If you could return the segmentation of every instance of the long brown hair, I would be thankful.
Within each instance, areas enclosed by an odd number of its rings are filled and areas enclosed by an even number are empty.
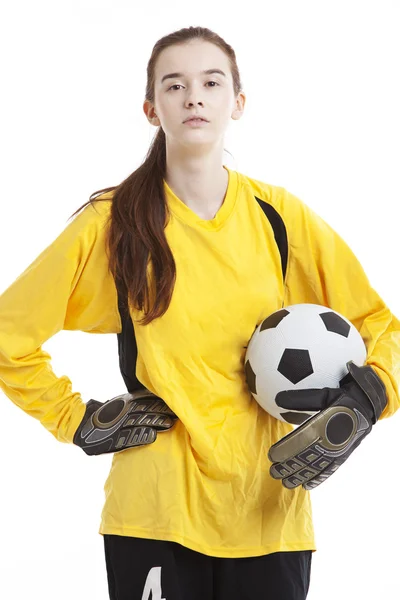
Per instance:
[[[87,205],[99,201],[110,201],[109,195],[104,198],[96,198],[96,196],[115,190],[112,196],[106,243],[110,270],[122,297],[124,309],[128,312],[128,301],[139,310],[143,310],[144,315],[139,324],[146,325],[166,312],[170,303],[176,279],[176,265],[164,232],[169,218],[168,206],[165,197],[163,180],[166,174],[166,142],[165,133],[161,125],[152,141],[143,163],[119,185],[102,189],[91,194],[89,201],[82,205],[70,218],[74,216]],[[226,53],[229,59],[235,96],[240,93],[242,87],[234,49],[219,36],[208,28],[190,27],[181,29],[159,39],[154,46],[147,67],[147,81],[145,99],[154,104],[155,67],[157,59],[164,49],[175,44],[183,44],[193,39],[199,39],[213,43]],[[150,265],[153,271],[155,289],[151,292],[147,270]]]

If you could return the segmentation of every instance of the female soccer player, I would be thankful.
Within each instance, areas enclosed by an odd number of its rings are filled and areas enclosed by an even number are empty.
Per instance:
[[[159,129],[143,164],[118,186],[98,191],[57,238],[0,297],[0,385],[5,394],[24,411],[38,419],[59,441],[74,444],[90,455],[113,452],[100,529],[104,541],[110,600],[305,600],[309,589],[312,552],[316,550],[308,489],[322,482],[354,449],[378,419],[392,415],[399,407],[399,322],[370,285],[360,264],[344,241],[303,202],[284,188],[252,179],[222,165],[224,135],[231,119],[239,120],[246,106],[234,50],[210,29],[189,26],[157,41],[148,64],[144,111],[149,122]],[[340,389],[312,400],[323,413],[335,404],[334,435],[348,434],[334,460],[329,453],[329,440],[321,439],[321,455],[314,465],[306,428],[297,430],[264,412],[249,392],[244,369],[245,348],[259,322],[283,306],[307,302],[331,307],[349,319],[358,328],[368,347],[367,363],[352,373]],[[85,404],[66,376],[56,378],[40,345],[62,329],[118,334],[120,368],[128,391],[103,403],[93,399]],[[310,465],[299,471],[281,449],[293,438],[297,465]],[[343,413],[355,424],[351,433],[335,426]]]

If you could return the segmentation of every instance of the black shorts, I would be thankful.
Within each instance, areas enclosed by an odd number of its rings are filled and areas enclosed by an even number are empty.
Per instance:
[[[306,599],[310,582],[312,550],[279,552],[258,557],[240,558],[220,558],[207,556],[174,542],[104,534],[105,556],[110,600],[302,600]]]

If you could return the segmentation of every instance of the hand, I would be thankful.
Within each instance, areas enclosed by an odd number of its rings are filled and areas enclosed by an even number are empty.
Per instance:
[[[86,405],[86,412],[77,430],[74,435],[73,442],[84,450],[87,455],[94,455],[121,451],[134,447],[153,443],[157,437],[157,431],[161,432],[171,429],[178,418],[169,408],[163,400],[148,390],[144,388],[142,390],[119,395],[103,403],[91,399]]]
[[[285,391],[277,394],[276,403],[284,409],[320,411],[271,447],[268,456],[271,462],[270,473],[274,479],[281,479],[284,487],[291,489],[301,485],[307,490],[313,489],[332,475],[369,433],[379,418],[387,403],[387,398],[384,384],[372,367],[368,366],[359,367],[351,361],[346,364],[349,372],[342,381],[340,388],[331,388]]]

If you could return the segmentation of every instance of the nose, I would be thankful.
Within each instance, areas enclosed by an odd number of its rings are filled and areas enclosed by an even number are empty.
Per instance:
[[[192,87],[188,92],[186,98],[186,103],[185,101],[186,106],[191,107],[196,104],[199,105],[203,106],[203,101],[199,99],[199,94],[202,93],[198,90],[197,90]]]
[[[195,102],[189,101],[187,101],[186,104],[186,106],[191,107],[195,104]],[[202,101],[198,101],[197,104],[203,106],[203,102]]]

